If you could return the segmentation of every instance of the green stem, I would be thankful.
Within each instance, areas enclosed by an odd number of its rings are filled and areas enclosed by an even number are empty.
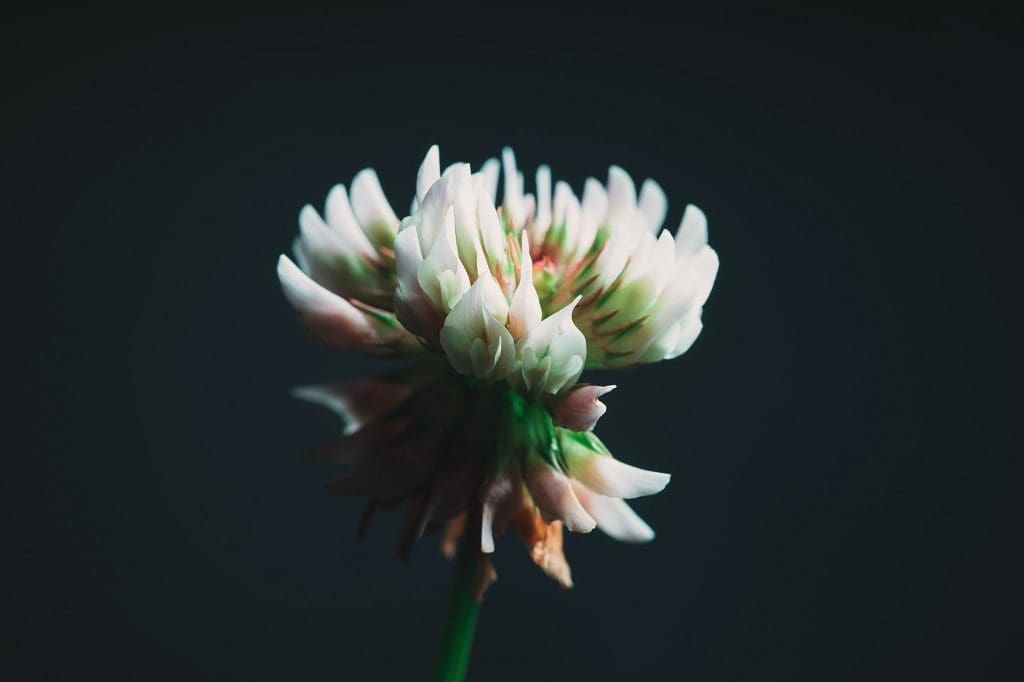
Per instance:
[[[465,529],[457,551],[455,572],[449,600],[440,652],[435,678],[436,682],[460,682],[464,680],[472,645],[479,606],[473,595],[475,578],[479,561],[479,529],[475,533],[471,520]]]

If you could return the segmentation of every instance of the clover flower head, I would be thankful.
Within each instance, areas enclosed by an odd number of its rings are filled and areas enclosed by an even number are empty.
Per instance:
[[[676,234],[662,228],[669,204],[659,184],[646,179],[638,190],[627,172],[612,165],[606,183],[588,178],[579,197],[566,182],[554,182],[548,166],[538,167],[531,195],[510,148],[475,171],[467,163],[455,163],[442,170],[437,146],[429,149],[416,175],[411,211],[399,220],[372,169],[357,173],[349,190],[339,184],[329,192],[322,215],[308,205],[299,214],[300,234],[294,245],[295,262],[282,255],[277,269],[285,295],[312,333],[328,344],[375,354],[416,358],[411,368],[383,377],[299,390],[299,396],[330,407],[347,420],[346,436],[317,454],[348,465],[350,472],[328,485],[334,493],[369,497],[369,510],[404,504],[408,511],[402,553],[426,531],[445,528],[446,548],[471,527],[484,557],[494,551],[494,538],[511,527],[526,543],[535,562],[565,587],[572,581],[563,550],[562,529],[585,533],[597,527],[618,540],[641,542],[653,539],[653,532],[623,500],[657,493],[668,483],[668,475],[634,468],[614,458],[592,430],[607,408],[599,399],[614,387],[577,383],[583,370],[627,367],[676,357],[691,347],[701,330],[701,314],[718,270],[718,258],[707,242],[707,222],[701,210],[688,205]],[[499,179],[503,180],[501,203],[496,202]]]

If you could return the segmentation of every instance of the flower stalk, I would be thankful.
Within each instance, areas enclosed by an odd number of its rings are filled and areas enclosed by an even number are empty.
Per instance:
[[[459,543],[455,563],[455,570],[447,608],[440,650],[434,678],[436,682],[462,682],[465,678],[473,641],[480,603],[476,597],[479,571],[486,570],[480,565],[481,554],[479,546],[479,518],[465,529]],[[474,524],[478,531],[472,531]]]

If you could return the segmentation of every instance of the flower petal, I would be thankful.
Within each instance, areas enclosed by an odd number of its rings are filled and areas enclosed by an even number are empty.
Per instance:
[[[573,482],[573,489],[581,504],[595,520],[599,529],[614,539],[624,542],[641,543],[652,541],[655,536],[653,529],[636,514],[624,500],[594,493],[578,482]]]
[[[508,326],[513,338],[517,341],[542,321],[542,311],[538,296],[533,281],[532,261],[529,248],[529,242],[527,232],[523,231],[521,238],[521,265],[519,283],[513,295],[509,312]]]
[[[685,207],[684,215],[676,234],[676,243],[677,253],[684,254],[691,254],[695,253],[708,242],[707,220],[705,214],[695,206],[690,204]]]
[[[669,474],[645,470],[624,463],[611,456],[597,437],[591,433],[579,433],[562,429],[558,429],[559,447],[569,476],[585,485],[592,491],[607,496],[628,499],[655,494],[663,490],[670,480]]]
[[[664,222],[668,205],[666,195],[658,183],[651,179],[646,179],[641,188],[638,205],[641,214],[646,228],[653,233],[657,233]]]
[[[551,410],[553,422],[557,425],[576,431],[591,431],[608,408],[597,399],[615,389],[616,385],[598,386],[587,384],[579,384],[571,389],[566,395],[553,405]]]
[[[431,186],[441,177],[440,172],[439,147],[435,144],[430,147],[418,171],[416,181],[416,198],[418,203],[422,203],[423,200]]]
[[[359,172],[354,178],[352,182],[350,199],[355,216],[371,241],[379,246],[390,248],[400,223],[385,196],[376,173],[373,169],[368,168]]]
[[[338,184],[331,189],[326,199],[325,212],[326,221],[333,231],[339,235],[346,248],[361,257],[374,261],[379,260],[379,254],[360,225],[352,209],[346,189],[343,185]]]
[[[367,424],[392,411],[405,401],[412,394],[412,387],[400,383],[379,378],[364,378],[331,385],[313,385],[294,388],[291,393],[295,397],[327,408],[342,418],[345,423],[344,434],[349,435],[354,433]]]
[[[279,258],[277,271],[285,296],[297,310],[310,330],[326,343],[351,348],[365,348],[376,341],[374,327],[365,314],[350,303],[312,280],[299,269],[290,259],[283,255]]]
[[[526,469],[525,482],[532,498],[546,521],[561,520],[570,531],[588,533],[596,526],[596,522],[581,506],[572,489],[570,479],[537,457],[531,456]]]

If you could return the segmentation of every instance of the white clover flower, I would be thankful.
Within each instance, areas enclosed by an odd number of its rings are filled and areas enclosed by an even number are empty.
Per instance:
[[[286,296],[313,333],[329,344],[381,354],[419,356],[419,368],[387,377],[300,390],[299,396],[333,408],[348,421],[345,439],[319,454],[349,464],[352,472],[331,484],[332,492],[370,497],[372,508],[408,502],[410,513],[403,544],[436,527],[446,526],[447,547],[468,527],[479,530],[479,552],[491,554],[495,537],[510,527],[527,543],[534,561],[566,587],[572,583],[562,548],[562,528],[585,533],[597,527],[618,540],[640,542],[653,539],[653,531],[622,501],[662,491],[670,476],[633,467],[614,459],[592,430],[607,408],[598,399],[615,387],[576,383],[585,369],[619,368],[676,357],[691,347],[701,330],[701,314],[718,270],[718,258],[707,242],[707,221],[701,210],[689,205],[674,236],[662,227],[669,206],[665,194],[654,180],[644,180],[639,191],[626,171],[612,165],[606,184],[588,178],[579,199],[567,183],[554,181],[547,165],[538,168],[532,195],[510,149],[474,170],[463,162],[442,169],[438,147],[430,148],[418,171],[409,215],[399,221],[371,169],[356,174],[350,193],[340,184],[328,193],[323,219],[311,205],[302,208],[294,251],[298,265],[282,255],[277,269]],[[500,173],[504,177],[501,203],[496,201]]]

